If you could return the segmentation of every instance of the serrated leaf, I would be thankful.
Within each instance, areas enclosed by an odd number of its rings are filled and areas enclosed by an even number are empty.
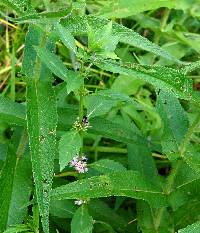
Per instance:
[[[155,207],[164,206],[166,205],[166,198],[160,187],[155,184],[151,183],[143,177],[137,172],[129,171],[125,171],[123,172],[117,172],[112,174],[95,177],[90,178],[75,182],[53,189],[51,193],[51,197],[53,200],[76,199],[97,198],[101,197],[118,196],[124,196],[139,199],[145,200]]]
[[[32,167],[36,190],[37,200],[40,214],[42,217],[43,228],[45,233],[49,232],[48,224],[49,208],[49,201],[50,203],[49,193],[51,189],[53,176],[54,160],[57,148],[56,143],[56,132],[57,118],[56,103],[56,99],[54,91],[50,82],[44,82],[40,81],[36,82],[30,79],[27,83],[27,124],[28,128],[29,140],[30,147],[32,160]]]
[[[0,98],[0,120],[7,123],[12,124],[23,126],[25,125],[25,117],[26,113],[25,106],[21,104],[17,103],[14,102],[9,99],[2,96]]]
[[[98,160],[98,161],[91,164],[89,166],[94,169],[103,174],[107,174],[109,173],[123,171],[121,172],[126,171],[126,168],[120,163],[112,160],[106,159],[100,159],[102,160]]]
[[[57,32],[60,39],[67,48],[72,50],[75,54],[77,51],[75,43],[75,39],[74,38],[68,30],[59,23],[58,22],[55,26],[55,28]]]
[[[87,208],[87,206],[83,205],[82,206],[78,208],[74,215],[72,219],[71,226],[71,232],[74,233],[92,233],[93,226],[93,222],[94,223],[92,218],[89,214]]]
[[[72,158],[78,154],[81,146],[82,146],[82,141],[78,131],[73,130],[66,132],[61,138],[59,144],[59,158],[60,170],[63,170],[68,163],[72,160]]]
[[[164,129],[163,132],[161,144],[162,144],[163,152],[167,155],[170,160],[172,160],[176,159],[178,155],[176,154],[178,153],[180,149],[180,145],[184,138],[188,130],[189,124],[187,116],[184,110],[178,100],[173,94],[168,92],[160,91],[160,92],[157,99],[157,108],[158,112],[160,115],[163,122]]]
[[[178,230],[178,233],[196,233],[200,232],[200,221],[199,221],[195,223],[186,227],[186,228]]]
[[[113,23],[112,31],[114,36],[118,36],[120,42],[134,46],[145,50],[153,53],[157,55],[176,62],[180,62],[178,60],[167,52],[157,45],[151,42],[137,33],[132,30],[125,27],[116,23]],[[108,20],[89,15],[90,16],[75,16],[69,17],[65,20],[66,19],[62,19],[61,22],[73,35],[87,34],[88,30],[89,30],[88,25],[92,28],[95,29],[103,28],[109,21]]]
[[[199,99],[196,94],[193,90],[192,84],[192,80],[188,79],[185,74],[182,70],[176,70],[174,69],[161,66],[143,66],[135,64],[123,64],[115,61],[109,60],[104,60],[100,58],[96,59],[94,63],[101,69],[115,73],[126,75],[130,75],[130,79],[133,76],[138,79],[146,81],[148,83],[152,84],[155,88],[159,89],[163,89],[167,91],[173,92],[177,97],[188,100],[192,100],[197,103],[199,103]]]
[[[39,46],[44,46],[45,42],[44,40],[45,34],[45,30],[44,30],[40,27],[36,25],[30,25],[27,32],[25,40],[25,44],[24,55],[23,59],[21,72],[27,76],[29,78],[34,78],[34,75],[37,75],[38,70],[40,70],[40,78],[44,79],[49,78],[50,78],[51,72],[46,68],[48,67],[44,64],[38,66],[40,67],[36,67],[36,63],[38,62],[37,54],[34,48],[36,46],[41,47]],[[45,47],[46,47],[46,50],[54,50],[54,46],[55,46],[52,42],[51,38],[47,39]]]

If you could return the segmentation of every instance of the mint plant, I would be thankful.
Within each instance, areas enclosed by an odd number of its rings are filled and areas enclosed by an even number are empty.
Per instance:
[[[199,43],[199,1],[149,1],[145,0],[113,1],[53,1],[5,0],[0,2],[1,23],[0,32],[4,38],[0,43],[2,50],[0,73],[0,91],[0,232],[10,233],[15,232],[53,233],[61,232],[84,233],[116,232],[169,233],[198,233],[200,229],[199,215],[200,207],[200,183],[199,179],[200,169],[199,126],[200,122],[199,67],[198,54],[200,50]]]

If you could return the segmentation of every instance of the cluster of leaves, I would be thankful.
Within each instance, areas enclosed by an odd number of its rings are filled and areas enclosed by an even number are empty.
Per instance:
[[[117,232],[168,233],[178,232],[183,233],[195,233],[200,232],[199,212],[200,208],[199,194],[200,190],[200,133],[200,96],[198,92],[199,65],[198,56],[200,49],[199,37],[200,23],[200,4],[199,0],[158,1],[154,0],[64,1],[54,1],[5,0],[0,2],[0,9],[2,26],[0,32],[6,38],[0,42],[1,49],[5,46],[0,61],[6,65],[0,71],[2,76],[0,105],[0,232],[10,233],[15,232],[56,232],[89,233]],[[80,173],[68,164],[78,155],[84,156],[88,157],[88,172]],[[75,203],[83,204],[76,207]]]

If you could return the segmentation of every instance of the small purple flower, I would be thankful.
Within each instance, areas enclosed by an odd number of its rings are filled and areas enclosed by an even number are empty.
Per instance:
[[[79,173],[83,173],[88,172],[87,163],[87,158],[84,154],[83,156],[76,156],[70,161],[70,165],[72,168],[73,166],[75,170]]]
[[[89,123],[88,118],[86,115],[84,115],[82,120],[82,124],[85,125],[87,125]]]

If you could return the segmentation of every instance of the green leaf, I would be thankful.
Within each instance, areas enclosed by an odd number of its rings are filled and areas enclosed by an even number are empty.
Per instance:
[[[15,169],[15,173],[13,177],[13,184],[12,193],[9,211],[8,220],[8,225],[14,225],[22,223],[26,214],[27,214],[27,203],[29,202],[31,193],[32,191],[32,177],[31,166],[30,155],[24,154],[23,158],[19,159],[16,165]]]
[[[130,79],[133,76],[138,79],[146,81],[148,83],[152,84],[155,88],[173,92],[177,97],[188,100],[192,100],[197,103],[199,104],[199,97],[198,99],[193,91],[192,82],[192,80],[188,79],[185,74],[182,70],[176,70],[174,69],[161,66],[144,66],[136,64],[124,64],[110,60],[104,60],[100,58],[96,59],[94,63],[101,69],[115,73],[126,75],[130,75]]]
[[[148,2],[145,0],[138,0],[140,1],[132,0],[120,0],[116,1],[114,0],[109,0],[111,1],[107,1],[103,8],[102,7],[99,13],[102,16],[108,18],[122,18],[127,17],[138,14],[144,11],[155,10],[161,7],[174,8],[176,4],[175,3],[174,1],[168,0],[156,0],[158,1],[152,0],[148,0]]]
[[[146,144],[146,140],[141,134],[134,124],[128,125],[124,124],[124,123],[120,117],[120,120],[115,119],[115,118],[111,120],[105,119],[105,117],[95,117],[90,120],[91,129],[89,127],[88,132],[95,134],[118,141],[126,143],[133,143],[142,144],[142,145]]]
[[[55,26],[55,28],[57,32],[60,39],[67,48],[72,50],[76,55],[77,52],[76,46],[75,44],[75,40],[74,38],[68,30],[59,23],[58,22]]]
[[[75,72],[73,71],[68,70],[61,60],[59,59],[60,58],[46,49],[45,48],[35,47],[36,52],[37,50],[37,55],[39,56],[41,60],[51,71],[53,73],[57,76],[63,80],[67,82],[67,90],[68,92],[77,90],[83,83],[83,78]]]
[[[163,49],[157,45],[151,42],[137,33],[132,30],[125,27],[116,23],[113,23],[112,31],[113,35],[118,37],[120,42],[134,46],[145,50],[153,53],[157,55],[176,62],[180,62],[178,60]],[[90,16],[75,16],[69,17],[66,19],[62,19],[61,22],[73,35],[86,35],[89,30],[89,26],[90,27],[94,29],[98,29],[102,28],[106,25],[107,25],[109,21],[108,20],[89,15]]]
[[[78,154],[81,146],[82,146],[82,141],[78,131],[73,130],[66,132],[61,138],[59,144],[59,158],[60,170],[63,170],[68,163],[72,160],[72,158]]]
[[[13,179],[15,171],[16,159],[16,155],[11,147],[9,147],[8,150],[6,160],[4,166],[1,171],[0,176],[0,191],[1,189],[0,196],[0,232],[2,232],[6,229],[8,221],[8,217],[10,204],[12,194],[13,184]]]
[[[13,233],[26,232],[24,233],[30,232],[30,228],[27,226],[22,224],[20,225],[14,226],[9,228],[5,231],[2,233]]]
[[[45,45],[47,50],[54,50],[54,45],[51,40],[51,38],[50,38],[45,42],[45,30],[43,30],[43,28],[36,25],[30,25],[27,32],[25,40],[25,47],[23,60],[22,64],[22,68],[21,72],[27,76],[29,78],[34,78],[35,74],[36,76],[39,69],[40,71],[40,78],[44,79],[47,77],[49,78],[51,73],[47,68],[46,64],[38,65],[38,61],[37,54],[34,48],[36,46],[40,47]]]
[[[72,218],[75,212],[76,208],[76,206],[75,206],[73,201],[69,200],[52,200],[50,204],[50,213],[53,217],[54,216],[61,218]]]
[[[51,197],[53,200],[74,199],[79,199],[94,198],[114,196],[124,196],[139,199],[145,200],[155,207],[164,206],[166,205],[166,201],[165,196],[161,189],[158,185],[151,183],[143,177],[137,172],[129,171],[125,171],[123,172],[118,172],[111,174],[94,177],[75,182],[53,189],[51,193]]]
[[[103,174],[106,174],[114,172],[126,171],[126,169],[123,165],[118,162],[112,160],[106,159],[100,159],[102,160],[98,160],[98,161],[91,164],[88,166],[94,169]]]
[[[200,232],[200,221],[199,221],[195,223],[186,227],[186,228],[178,230],[178,233],[196,233]]]
[[[116,107],[118,103],[123,102],[134,104],[138,104],[128,96],[122,93],[117,92],[113,90],[107,89],[109,90],[105,90],[99,91],[91,95],[85,97],[85,99],[88,115],[90,118],[93,117],[97,116],[104,115],[110,111],[112,107]]]
[[[158,174],[156,166],[150,151],[148,147],[144,145],[130,144],[128,146],[128,160],[129,168],[135,171],[136,171],[140,172],[143,176],[150,177],[151,177],[152,181],[154,178],[155,180],[158,178]]]
[[[94,200],[90,200],[89,203],[88,209],[90,214],[92,215],[95,220],[99,220],[105,222],[109,224],[117,231],[121,232],[125,232],[125,228],[127,223],[123,217],[119,214],[118,214],[112,209],[104,202],[100,200],[98,200],[92,199]]]
[[[28,0],[4,0],[3,3],[3,4],[12,9],[16,11],[19,15],[23,15],[33,11],[32,6],[31,8],[30,1]]]
[[[71,232],[74,233],[92,233],[93,225],[93,220],[91,216],[89,215],[88,211],[87,206],[83,205],[82,206],[78,208],[74,215],[72,219],[71,226]]]
[[[0,96],[0,120],[9,124],[13,124],[23,126],[25,125],[25,119],[26,113],[25,106],[21,104],[17,103],[14,102],[9,99],[2,96]]]
[[[57,147],[56,144],[56,130],[57,120],[56,103],[56,99],[54,91],[50,82],[42,82],[41,80],[37,82],[34,80],[28,80],[27,85],[27,119],[29,139],[32,161],[32,167],[36,190],[37,201],[38,203],[40,214],[42,217],[43,228],[45,233],[49,232],[48,226],[49,206],[49,193],[51,189],[52,185],[54,163],[54,159],[56,152]]]
[[[160,115],[163,122],[163,128],[164,126],[163,132],[161,144],[162,144],[163,151],[171,161],[177,158],[179,150],[180,150],[180,145],[184,138],[188,130],[189,124],[188,119],[186,113],[182,107],[178,100],[173,94],[173,93],[162,91],[160,91],[160,92],[157,99],[157,108],[158,112]]]

